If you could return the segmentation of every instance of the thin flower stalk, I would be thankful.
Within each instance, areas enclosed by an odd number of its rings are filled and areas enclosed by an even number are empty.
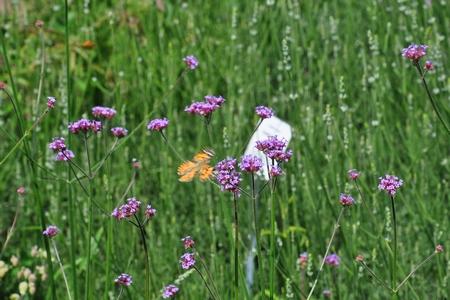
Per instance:
[[[205,270],[209,280],[211,282],[212,286],[213,289],[217,299],[220,299],[219,293],[216,285],[211,273],[208,268],[205,261],[201,255],[200,255],[198,251],[195,252],[200,261],[202,265]]]
[[[444,120],[441,114],[433,97],[432,96],[429,88],[425,78],[425,75],[419,62],[418,61],[414,64],[420,75],[423,84],[426,91],[427,95],[438,118],[446,130],[449,135],[450,133],[450,129],[449,127]]]
[[[234,251],[234,288],[235,300],[239,300],[239,227],[238,212],[238,208],[237,197],[236,193],[233,193],[234,215],[234,220],[235,224],[234,229],[235,229],[234,236],[235,234]]]
[[[147,245],[145,229],[139,219],[135,214],[134,216],[136,221],[140,232],[141,239],[143,244],[145,259],[145,269],[146,267],[145,274],[145,291],[146,299],[150,299],[150,270],[149,253]]]
[[[407,283],[407,282],[410,278],[412,276],[425,264],[429,261],[436,255],[439,253],[435,251],[412,269],[412,270],[404,279],[393,291],[395,293],[397,293],[403,285]]]
[[[395,206],[394,197],[392,196],[390,197],[391,201],[391,210],[393,222],[393,227],[394,231],[393,236],[393,257],[391,265],[391,288],[394,292],[394,294],[396,293],[394,290],[396,286],[397,266],[397,224]]]
[[[92,174],[92,170],[91,161],[88,144],[87,137],[84,133],[84,145],[86,153],[88,166],[88,174],[90,179],[89,182],[89,194],[88,201],[89,213],[87,241],[87,270],[85,286],[85,298],[86,300],[90,299],[91,295],[91,259],[92,261],[91,255],[92,245],[91,245],[93,226],[93,191]]]
[[[195,270],[200,276],[206,287],[207,288],[212,299],[216,300],[217,299],[215,295],[212,291],[207,281],[204,276],[201,272],[197,267],[197,266],[194,265],[193,267]]]
[[[72,300],[72,299],[68,282],[64,269],[63,265],[60,258],[55,241],[52,238],[52,244],[55,254],[56,257],[59,264],[67,292],[68,300]]]
[[[360,261],[359,263],[368,271],[379,284],[391,292],[393,292],[392,288],[387,285],[389,284],[387,284],[374,273],[373,270],[370,269],[364,261]]]
[[[336,222],[331,236],[327,246],[326,251],[324,255],[320,266],[317,274],[310,291],[308,295],[307,300],[311,299],[313,293],[318,281],[320,274],[322,271],[325,264],[326,257],[327,257],[329,252],[336,233],[338,229],[340,226],[340,220],[342,216],[345,209],[344,207],[341,209]]]

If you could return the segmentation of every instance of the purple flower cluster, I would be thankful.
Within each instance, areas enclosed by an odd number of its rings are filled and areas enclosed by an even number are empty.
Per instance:
[[[194,70],[198,67],[199,63],[198,59],[195,56],[191,55],[187,55],[183,60],[186,65],[189,69]]]
[[[236,166],[236,159],[232,158],[227,158],[217,163],[215,167],[216,174],[215,175],[216,178],[221,187],[221,191],[228,191],[233,192],[237,197],[239,194],[239,185],[242,179],[241,178],[240,173],[235,170]]]
[[[261,151],[265,154],[271,159],[280,162],[285,162],[289,161],[292,156],[292,149],[284,150],[287,144],[287,140],[281,139],[276,136],[269,136],[266,140],[258,141],[256,143],[256,148]]]
[[[83,118],[79,120],[69,124],[68,128],[71,133],[76,134],[81,133],[79,132],[86,133],[92,131],[93,133],[97,133],[101,131],[103,127],[101,122],[99,121],[93,120],[89,120]]]
[[[266,119],[272,117],[274,114],[273,110],[271,108],[264,106],[257,106],[255,109],[256,114],[262,119]]]
[[[241,158],[240,167],[240,169],[245,172],[252,173],[258,172],[263,166],[262,160],[258,157],[253,155],[246,155]]]
[[[352,206],[355,202],[354,198],[350,195],[349,194],[345,194],[341,193],[339,199],[340,204],[343,206]]]
[[[120,220],[122,219],[131,217],[137,213],[140,207],[141,203],[140,200],[139,202],[135,197],[127,199],[127,203],[120,206],[114,209],[111,215],[112,216],[117,219]]]
[[[360,175],[359,171],[356,170],[356,169],[352,169],[347,172],[348,176],[351,180],[357,180]]]
[[[340,258],[336,253],[329,255],[325,258],[325,262],[326,264],[334,267],[338,267],[340,264]]]
[[[47,237],[52,238],[58,234],[59,233],[59,229],[55,226],[54,225],[50,225],[43,231],[43,235]]]
[[[430,71],[434,69],[434,66],[432,62],[428,60],[425,62],[424,68],[428,71]]]
[[[175,285],[171,284],[167,286],[166,286],[163,291],[162,294],[162,298],[166,299],[174,297],[179,291],[179,288]]]
[[[50,149],[55,152],[58,152],[66,149],[67,148],[65,144],[65,139],[61,137],[56,137],[54,138],[53,138],[51,143],[49,143],[49,149]]]
[[[307,265],[308,261],[308,259],[309,257],[307,252],[304,252],[300,254],[298,258],[298,262],[299,266],[301,269],[305,269]]]
[[[181,267],[186,270],[187,270],[194,266],[196,262],[195,257],[196,256],[192,253],[187,252],[181,256],[180,261]]]
[[[420,59],[421,58],[426,55],[426,51],[428,47],[427,45],[420,45],[412,44],[402,50],[402,56],[408,59],[409,59],[415,63],[417,63]]]
[[[164,119],[154,119],[149,122],[147,126],[147,129],[151,131],[160,131],[164,129],[168,126],[169,122],[170,121],[166,118],[162,118]]]
[[[211,113],[220,108],[225,101],[225,99],[221,96],[216,96],[208,95],[204,97],[204,101],[200,102],[195,102],[193,103],[189,106],[185,108],[185,111],[189,113],[206,117],[210,115]]]
[[[127,287],[131,285],[133,281],[132,280],[132,276],[128,274],[124,273],[122,273],[113,281],[118,285],[126,286]]]
[[[147,218],[149,219],[153,218],[156,214],[157,210],[154,208],[149,204],[148,204],[146,208],[145,213],[144,213]]]
[[[183,243],[185,249],[187,249],[194,248],[195,244],[195,242],[192,238],[191,236],[187,236],[181,239],[181,240]]]
[[[70,150],[63,150],[59,152],[58,152],[55,158],[56,161],[67,161],[71,160],[75,157],[74,153]]]
[[[280,166],[276,165],[270,167],[269,175],[272,177],[277,177],[282,175],[283,173],[283,172]]]
[[[96,106],[92,108],[92,115],[97,118],[104,118],[109,120],[113,118],[116,114],[117,112],[113,108],[98,106]]]
[[[128,130],[122,127],[115,127],[111,129],[111,131],[112,135],[118,138],[120,138],[124,137],[128,134]]]
[[[379,180],[378,189],[380,190],[384,190],[389,196],[393,197],[396,193],[399,188],[403,185],[403,180],[399,179],[397,176],[391,175],[385,175],[384,177],[380,177]]]
[[[47,98],[47,107],[48,109],[52,109],[54,108],[56,103],[56,99],[54,97],[50,96],[48,97]]]

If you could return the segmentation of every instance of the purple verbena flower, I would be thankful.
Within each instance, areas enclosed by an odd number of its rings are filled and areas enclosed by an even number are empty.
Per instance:
[[[192,253],[186,252],[188,253],[183,254],[180,259],[180,263],[182,268],[186,270],[191,268],[191,267],[195,265],[196,261],[195,260],[195,255]]]
[[[228,191],[233,192],[237,196],[239,196],[239,185],[241,181],[241,177],[239,172],[235,171],[236,159],[232,158],[227,158],[217,163],[215,167],[216,173],[215,175],[216,179],[220,185],[222,191]]]
[[[16,191],[18,195],[22,196],[25,195],[26,191],[25,187],[23,186],[19,186],[21,187],[18,187]]]
[[[262,160],[258,157],[253,155],[244,155],[241,159],[240,166],[241,170],[245,172],[252,173],[258,172],[263,166]]]
[[[352,206],[355,202],[354,198],[350,195],[349,194],[345,194],[341,193],[339,199],[340,204],[343,206]]]
[[[213,105],[220,107],[225,101],[225,100],[222,96],[218,96],[208,95],[204,97],[205,102],[210,104]]]
[[[124,137],[128,134],[128,130],[122,127],[115,127],[111,129],[111,131],[113,135],[114,136],[118,138],[120,138]]]
[[[335,253],[328,255],[325,259],[325,264],[335,267],[338,267],[340,264],[340,257],[336,254]]]
[[[151,131],[160,131],[164,129],[168,126],[169,122],[170,121],[166,118],[162,118],[164,119],[154,119],[149,122],[147,126],[147,129]]]
[[[282,175],[283,173],[283,172],[280,166],[276,165],[272,166],[271,166],[269,171],[270,177],[277,177]]]
[[[145,213],[144,213],[146,217],[150,219],[154,217],[156,214],[157,210],[154,208],[149,204],[148,204],[146,208]]]
[[[256,141],[256,148],[266,154],[268,158],[281,162],[285,162],[289,161],[292,156],[292,150],[285,150],[287,143],[286,139],[281,139],[276,136],[271,136],[266,139],[260,141]]]
[[[436,253],[440,253],[444,251],[444,249],[443,245],[439,244],[437,246],[436,244],[435,251]]]
[[[273,110],[271,108],[264,106],[257,106],[255,109],[256,114],[262,119],[266,119],[272,117],[274,114]]]
[[[51,143],[49,143],[49,149],[50,149],[56,153],[66,149],[65,140],[64,138],[60,137],[56,137],[54,138],[53,138]]]
[[[56,103],[56,99],[53,97],[49,96],[48,98],[47,96],[47,105],[48,109],[52,109],[54,108]]]
[[[384,177],[380,177],[379,180],[378,189],[380,190],[384,190],[389,196],[393,197],[396,193],[399,188],[403,185],[403,180],[399,179],[397,176],[391,175],[385,175]]]
[[[97,118],[104,118],[109,120],[113,118],[116,114],[116,110],[112,108],[99,106],[96,106],[92,108],[92,115]]]
[[[67,161],[72,160],[75,156],[73,152],[71,150],[65,149],[66,150],[59,151],[56,156],[55,159],[57,161]]]
[[[81,119],[79,120],[69,124],[68,127],[69,131],[74,134],[77,134],[81,132],[86,133],[90,131],[96,133],[101,131],[103,126],[102,127],[102,122],[93,120],[93,121],[86,119]]]
[[[194,102],[189,106],[185,108],[185,112],[187,112],[191,114],[194,114],[202,116],[206,116],[210,115],[213,111],[217,109],[217,107],[216,105],[205,102]]]
[[[428,47],[427,45],[420,45],[412,44],[402,50],[402,56],[408,59],[409,59],[415,63],[417,63],[420,59],[421,58],[426,55],[426,51]]]
[[[299,266],[301,269],[305,269],[307,265],[308,261],[308,259],[309,257],[307,252],[304,252],[300,254],[298,258],[298,262]]]
[[[192,238],[191,236],[187,236],[181,239],[181,240],[183,243],[185,249],[189,249],[194,247],[195,246],[195,242]]]
[[[50,225],[43,231],[43,235],[47,237],[52,238],[58,234],[59,233],[59,229],[55,226],[54,225]]]
[[[140,207],[141,204],[142,203],[135,198],[134,197],[127,199],[127,201],[128,202],[114,209],[112,213],[111,212],[111,216],[119,220],[131,217],[137,213]]]
[[[360,175],[359,171],[356,170],[356,169],[352,169],[347,172],[348,176],[351,180],[357,180]]]
[[[434,66],[432,62],[428,60],[426,61],[424,66],[425,70],[430,71],[434,69]]]
[[[183,60],[188,68],[192,70],[194,70],[198,67],[199,63],[198,59],[194,56],[192,55],[188,55],[190,56],[186,56]]]
[[[166,299],[174,297],[179,291],[179,288],[175,285],[171,284],[167,286],[166,286],[163,291],[162,294],[162,298]]]
[[[124,273],[122,273],[113,281],[118,285],[126,286],[127,287],[131,285],[133,281],[132,280],[132,276],[128,274]]]

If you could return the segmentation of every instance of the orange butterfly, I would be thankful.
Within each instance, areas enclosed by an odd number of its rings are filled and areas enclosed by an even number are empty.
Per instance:
[[[206,149],[199,152],[194,156],[192,161],[186,161],[178,167],[177,174],[180,176],[179,181],[184,182],[189,182],[193,180],[197,176],[202,182],[208,180],[212,176],[214,168],[209,165],[210,161],[214,154],[213,150]]]

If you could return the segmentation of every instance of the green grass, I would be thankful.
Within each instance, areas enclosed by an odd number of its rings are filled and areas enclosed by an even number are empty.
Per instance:
[[[158,116],[171,119],[166,138],[185,160],[204,147],[215,149],[213,164],[229,155],[240,157],[242,148],[257,123],[254,107],[261,104],[271,106],[279,117],[293,126],[293,139],[288,146],[295,152],[275,190],[276,249],[275,298],[286,300],[289,288],[295,299],[302,299],[300,289],[307,295],[320,264],[340,209],[338,199],[340,192],[352,193],[360,204],[345,211],[330,250],[341,255],[341,266],[334,270],[325,265],[312,299],[320,299],[322,290],[331,289],[334,299],[385,299],[391,296],[354,261],[356,254],[363,254],[367,264],[380,277],[389,283],[392,224],[389,198],[377,190],[378,177],[395,173],[406,182],[395,198],[398,224],[397,281],[401,281],[413,267],[431,254],[438,243],[449,249],[449,137],[434,112],[414,66],[400,55],[401,49],[413,42],[430,45],[427,58],[433,60],[437,70],[425,75],[445,121],[449,122],[449,24],[450,7],[443,1],[396,1],[275,1],[278,2],[228,1],[166,1],[162,12],[150,1],[90,1],[87,14],[82,1],[72,1],[68,11],[68,58],[65,49],[64,2],[35,1],[9,5],[1,11],[4,40],[17,92],[16,100],[3,54],[0,58],[0,78],[20,108],[25,130],[31,127],[35,118],[45,109],[46,96],[56,96],[58,103],[26,140],[30,147],[20,146],[0,168],[0,193],[3,205],[0,215],[0,240],[2,248],[19,203],[20,208],[15,231],[0,258],[11,268],[0,280],[0,299],[18,292],[20,268],[46,265],[45,259],[29,255],[33,244],[44,249],[37,198],[42,198],[46,224],[55,224],[63,231],[55,239],[74,299],[84,299],[88,246],[91,239],[90,299],[115,299],[119,293],[112,280],[123,271],[133,276],[134,284],[121,295],[122,299],[145,299],[145,259],[139,231],[126,221],[117,222],[108,215],[119,202],[133,175],[131,162],[134,157],[143,163],[127,196],[134,196],[158,209],[157,215],[146,227],[149,249],[151,298],[160,298],[160,289],[183,273],[177,261],[184,252],[180,238],[191,235],[210,270],[222,299],[233,299],[233,198],[211,183],[179,183],[176,170],[181,161],[158,134],[150,134],[142,125],[117,148],[91,183],[94,203],[92,232],[89,239],[89,199],[72,175],[68,185],[68,165],[54,162],[47,145],[53,136],[67,136],[67,122],[88,116],[93,105],[112,106],[119,112],[110,125],[123,125],[131,132],[140,124]],[[264,190],[258,209],[262,245],[261,280],[253,291],[245,290],[245,258],[251,246],[249,236],[253,234],[252,201],[244,195],[239,199],[240,261],[240,299],[265,299],[270,294],[269,265],[271,223],[270,190]],[[445,251],[423,266],[399,292],[399,299],[449,299],[449,254]],[[0,161],[21,137],[20,123],[6,94],[0,91]],[[211,119],[212,142],[201,119],[184,113],[184,107],[208,94],[223,95],[228,101]],[[209,293],[198,274],[193,273],[181,282],[179,299],[207,299]],[[88,142],[93,163],[100,162],[114,142],[107,132]],[[76,155],[76,163],[88,170],[82,137],[71,136],[69,145]],[[351,167],[362,171],[360,184],[368,209],[361,205],[360,196],[345,174]],[[59,265],[53,260],[57,299],[66,299],[67,295]],[[34,299],[51,299],[50,282],[38,278]],[[199,69],[185,73],[182,58],[191,53],[200,59]],[[305,250],[311,255],[307,271],[298,270],[297,257]],[[37,100],[42,60],[41,35],[44,39],[45,64],[41,95]],[[15,188],[24,185],[29,193],[19,201]],[[45,21],[42,36],[32,24],[38,19]],[[243,177],[242,187],[250,190],[250,176]],[[84,40],[93,40],[94,49],[82,48]],[[15,254],[21,261],[13,268],[9,260]]]

